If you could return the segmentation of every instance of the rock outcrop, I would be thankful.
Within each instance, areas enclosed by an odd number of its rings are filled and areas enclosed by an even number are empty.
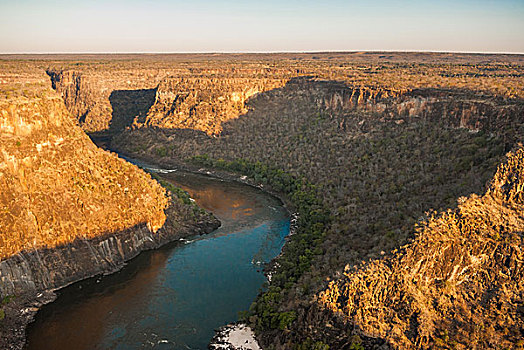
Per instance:
[[[2,225],[2,243],[0,247],[0,257],[5,258],[26,250],[49,248],[69,243],[78,238],[90,239],[106,233],[115,232],[142,223],[147,224],[151,232],[156,232],[165,222],[164,212],[169,202],[164,189],[141,170],[110,153],[97,148],[70,117],[60,97],[50,90],[45,90],[37,97],[20,97],[0,101],[1,148],[0,179],[0,221]]]
[[[524,320],[522,306],[524,302],[524,235],[524,148],[520,148],[508,154],[506,162],[499,167],[485,194],[481,196],[473,195],[461,198],[457,209],[433,215],[417,227],[417,235],[413,242],[403,247],[390,258],[371,262],[359,267],[355,272],[348,268],[343,277],[330,283],[329,288],[319,294],[318,301],[357,326],[365,335],[385,338],[395,347],[407,349],[426,348],[491,348],[499,346],[511,349],[520,342],[524,333]]]
[[[98,132],[119,129],[129,125],[135,117],[142,117],[146,113],[154,99],[156,87],[166,73],[162,71],[152,70],[139,70],[137,74],[133,71],[109,70],[102,72],[68,68],[48,68],[46,72],[51,80],[51,85],[63,99],[67,109],[77,121],[85,132]],[[127,119],[122,120],[123,114]]]
[[[205,132],[210,135],[219,135],[222,130],[222,123],[234,119],[247,112],[246,101],[255,94],[284,86],[287,80],[281,79],[254,78],[176,78],[172,77],[163,80],[157,88],[155,102],[143,120],[135,119],[135,126],[139,127],[143,126],[173,129],[191,129]]]
[[[94,131],[103,130],[108,128],[111,120],[111,109],[109,105],[101,102],[104,101],[104,89],[100,87],[96,80],[90,80],[86,75],[79,72],[70,70],[58,71],[48,70],[47,73],[50,76],[53,88],[61,95],[66,107],[72,115],[76,117],[80,125],[87,131]]]
[[[158,248],[167,243],[195,235],[209,233],[218,227],[220,223],[209,215],[200,214],[194,219],[190,219],[194,214],[192,208],[185,208],[183,204],[173,197],[167,211],[167,220],[161,228],[154,232],[144,223],[111,233],[99,235],[90,239],[80,238],[68,243],[48,248],[23,251],[4,259],[0,263],[0,295],[4,297],[27,294],[32,295],[48,290],[53,290],[92,276],[114,272],[122,267],[125,262],[133,258],[143,251]]]
[[[0,94],[0,219],[0,296],[4,301],[1,307],[0,336],[0,348],[20,349],[24,341],[24,329],[40,305],[53,299],[52,291],[84,278],[117,270],[127,261],[144,250],[156,248],[164,244],[184,237],[210,232],[221,224],[213,216],[170,194],[144,171],[109,152],[97,148],[69,114],[62,99],[49,86],[21,81],[14,85],[16,94]],[[84,93],[79,90],[77,97]]]
[[[389,120],[401,123],[411,118],[422,118],[438,121],[449,127],[470,129],[471,131],[490,130],[500,131],[506,129],[512,137],[512,142],[517,141],[516,134],[522,127],[519,119],[524,107],[520,101],[511,102],[489,96],[477,95],[458,90],[428,89],[391,90],[382,88],[357,88],[334,82],[318,82],[315,102],[319,108],[329,113],[332,118],[336,118],[342,128],[346,128],[348,118],[352,118],[352,114],[364,112],[378,117],[383,121]]]

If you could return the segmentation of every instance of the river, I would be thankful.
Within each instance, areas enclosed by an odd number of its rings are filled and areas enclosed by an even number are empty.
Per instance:
[[[37,314],[35,321],[28,327],[26,349],[34,350],[109,349],[206,349],[215,329],[226,324],[238,320],[238,311],[247,310],[266,280],[262,270],[264,264],[279,254],[289,231],[289,216],[279,200],[258,189],[235,182],[224,181],[201,175],[175,171],[168,173],[160,174],[164,179],[186,190],[200,206],[214,213],[222,221],[222,226],[211,234],[168,245],[158,250],[145,252],[129,262],[122,270],[112,275],[96,277],[79,282],[60,290],[56,301],[43,307]]]

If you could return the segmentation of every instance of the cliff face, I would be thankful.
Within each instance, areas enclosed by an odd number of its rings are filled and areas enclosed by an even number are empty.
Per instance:
[[[33,294],[46,290],[59,288],[94,275],[116,271],[126,262],[138,255],[141,251],[158,248],[169,242],[190,236],[208,233],[219,227],[219,222],[206,215],[199,215],[194,219],[188,209],[176,200],[176,196],[167,211],[168,218],[165,224],[156,232],[152,232],[146,224],[139,224],[110,234],[100,235],[90,239],[78,238],[72,242],[51,248],[31,250],[22,252],[0,261],[0,293],[4,296],[10,295]]]
[[[164,223],[168,200],[163,189],[145,173],[134,166],[105,151],[98,149],[70,118],[61,99],[48,89],[37,97],[0,100],[1,151],[0,176],[0,185],[3,189],[0,195],[0,218],[2,233],[0,253],[2,259],[24,250],[47,248],[69,243],[78,238],[89,239],[105,233],[115,232],[142,223],[147,224],[152,231],[158,230]]]
[[[433,215],[419,224],[415,240],[403,248],[390,258],[371,262],[360,267],[355,271],[347,270],[342,278],[331,282],[328,289],[319,294],[319,302],[358,326],[364,334],[386,339],[397,348],[430,348],[439,347],[490,348],[496,346],[512,348],[521,340],[524,333],[524,316],[522,308],[524,300],[524,255],[523,248],[524,217],[524,148],[508,154],[506,162],[500,165],[485,194],[481,196],[473,195],[461,198],[457,209]]]
[[[170,61],[164,58],[136,60],[106,61],[56,62],[47,71],[53,83],[53,87],[62,95],[68,109],[79,121],[83,129],[89,132],[108,130],[118,132],[136,122],[135,126],[151,126],[163,128],[193,128],[216,136],[223,128],[220,124],[247,112],[243,101],[253,94],[278,88],[294,77],[312,77],[331,82],[332,95],[316,102],[347,110],[356,107],[380,114],[388,104],[386,100],[405,96],[405,105],[396,107],[407,112],[421,104],[435,100],[435,94],[429,91],[444,87],[473,91],[482,91],[489,95],[522,97],[522,81],[518,65],[497,63],[495,56],[484,58],[486,63],[479,65],[461,65],[449,66],[437,64],[431,65],[409,63],[405,64],[386,62],[379,64],[369,61],[366,65],[358,61],[341,61],[340,57],[331,63],[330,58],[321,55],[304,61],[298,60],[275,60],[270,56],[260,60],[236,60],[232,55],[231,60],[209,57],[205,60],[195,56],[196,60]],[[143,99],[145,103],[130,109],[137,99]],[[122,106],[125,101],[125,110],[114,110]],[[408,101],[408,97],[416,97],[415,101]],[[471,56],[471,61],[477,61],[478,57]]]
[[[158,85],[154,104],[143,121],[135,119],[135,126],[143,126],[173,129],[190,129],[203,131],[210,135],[218,135],[222,130],[222,123],[234,119],[247,112],[246,101],[252,96],[261,92],[281,87],[287,82],[283,79],[243,78],[171,78],[165,79]]]
[[[4,95],[0,100],[0,203],[0,291],[2,296],[59,287],[83,277],[113,269],[145,248],[155,247],[191,230],[178,230],[173,227],[183,223],[192,224],[197,231],[210,219],[204,216],[195,218],[176,198],[169,198],[163,188],[146,173],[112,154],[97,148],[71,118],[61,98],[49,88],[25,86],[24,82],[18,90],[25,92],[15,96]],[[168,210],[171,217],[166,221]]]
[[[147,83],[138,81],[125,81],[128,72],[112,77],[74,70],[49,69],[47,73],[51,79],[53,88],[62,96],[69,112],[77,118],[82,128],[88,132],[103,131],[122,131],[126,126],[143,127],[155,127],[171,129],[184,128],[203,131],[210,135],[217,135],[222,131],[222,123],[247,112],[245,102],[252,96],[258,93],[283,86],[287,80],[283,76],[270,74],[266,77],[256,77],[260,72],[252,72],[253,76],[244,77],[242,73],[222,71],[215,77],[216,71],[200,77],[200,72],[195,72],[196,77],[183,71],[179,76],[167,76],[169,71],[154,72]],[[156,83],[155,87],[150,89],[146,87]],[[128,89],[133,86],[141,88],[134,90]],[[126,84],[123,89],[118,88]]]
[[[69,112],[77,121],[85,132],[94,132],[120,129],[131,124],[134,118],[144,116],[153,101],[157,85],[165,75],[165,71],[150,70],[126,71],[110,70],[102,72],[93,72],[89,70],[54,68],[49,68],[46,72],[50,78],[52,86],[63,99],[66,107]]]
[[[319,82],[313,87],[302,86],[307,90],[313,90],[314,102],[318,108],[330,114],[330,117],[336,119],[341,128],[351,132],[351,121],[355,114],[366,114],[382,121],[391,121],[402,123],[410,119],[419,118],[436,121],[447,127],[460,128],[465,128],[475,132],[482,130],[489,130],[504,131],[513,143],[518,140],[516,134],[523,131],[520,116],[524,108],[521,102],[517,101],[513,103],[481,94],[457,90],[433,89],[419,89],[393,90],[385,88],[353,87],[341,83],[331,82]]]
[[[52,87],[61,95],[66,107],[71,114],[77,118],[79,123],[85,131],[96,131],[103,130],[108,128],[111,120],[111,109],[109,104],[102,102],[105,101],[104,90],[96,80],[91,80],[85,75],[79,72],[69,70],[59,71],[48,70],[47,73],[50,77],[52,82]]]

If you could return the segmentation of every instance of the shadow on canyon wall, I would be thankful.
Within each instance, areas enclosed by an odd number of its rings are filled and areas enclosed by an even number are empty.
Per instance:
[[[154,105],[157,88],[151,89],[125,90],[115,90],[111,92],[109,99],[112,109],[112,114],[108,129],[106,130],[88,133],[88,135],[94,143],[103,148],[106,149],[114,135],[122,132],[131,126],[136,118],[140,123],[144,120],[149,110]],[[81,124],[84,121],[80,120]]]
[[[266,105],[272,105],[281,98],[291,100],[298,95],[308,96],[310,106],[318,108],[342,133],[355,132],[366,132],[377,122],[387,120],[401,122],[420,118],[433,121],[442,120],[446,127],[469,129],[473,131],[483,130],[504,130],[504,150],[509,151],[514,143],[518,133],[524,131],[513,108],[493,108],[495,104],[502,106],[507,104],[499,98],[490,98],[466,89],[440,89],[432,88],[407,91],[398,91],[352,87],[338,81],[319,81],[310,76],[293,78],[282,87],[273,89],[254,95],[245,102],[249,109],[266,109]],[[141,123],[145,122],[147,113],[156,101],[157,88],[133,90],[114,90],[109,98],[112,109],[111,121],[107,130],[90,134],[91,138],[98,143],[102,140],[107,143],[113,136],[122,132],[133,125],[135,120]],[[255,116],[249,112],[229,121],[216,121],[224,126],[221,136],[225,136],[247,123],[245,118]],[[152,127],[157,131],[164,130],[168,133],[181,133],[185,136],[197,134],[197,138],[204,137],[204,133],[190,128],[184,129],[165,129],[161,127]],[[293,112],[301,113],[304,108],[296,107]],[[360,123],[354,123],[356,118]]]
[[[112,118],[110,123],[109,132],[112,133],[119,132],[132,125],[136,117],[140,121],[142,121],[153,104],[154,104],[157,88],[151,89],[127,90],[115,90],[111,93],[109,98],[112,109]]]

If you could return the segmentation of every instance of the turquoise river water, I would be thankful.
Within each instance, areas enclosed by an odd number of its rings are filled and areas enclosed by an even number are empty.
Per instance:
[[[76,283],[59,291],[59,296],[55,302],[45,306],[38,312],[35,322],[28,327],[26,349],[45,350],[86,349],[206,349],[215,329],[238,319],[238,311],[247,310],[266,280],[262,270],[264,264],[279,254],[289,231],[289,216],[279,200],[255,188],[234,182],[223,181],[205,176],[174,171],[160,175],[165,179],[185,189],[200,206],[214,213],[222,221],[222,226],[211,234],[166,246],[158,250],[144,252],[130,262],[120,271],[112,275],[93,278]]]

